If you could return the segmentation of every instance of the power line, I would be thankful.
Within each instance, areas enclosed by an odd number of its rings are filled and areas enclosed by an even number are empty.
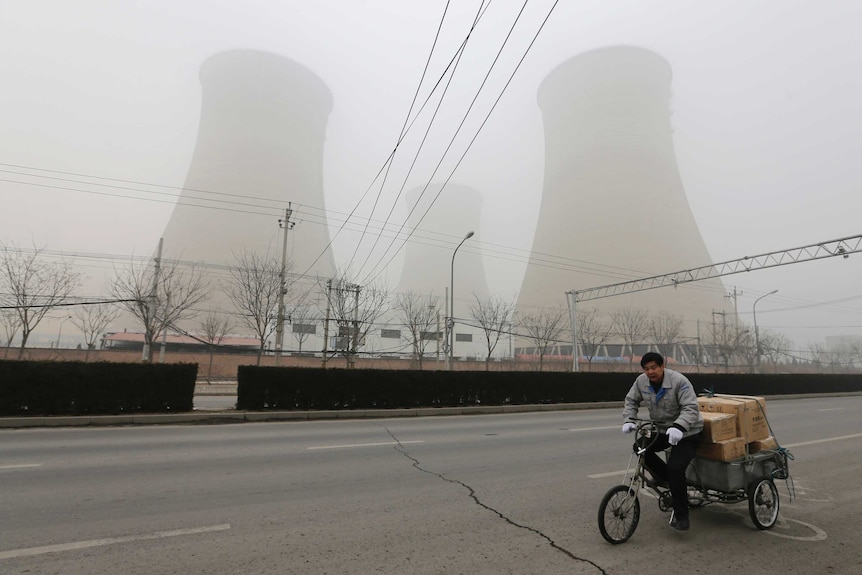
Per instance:
[[[539,253],[533,253],[496,244],[486,243],[484,245],[499,247],[499,249],[483,248],[482,253],[487,257],[509,262],[524,263],[531,261],[533,265],[545,268],[566,271],[579,271],[601,277],[615,279],[628,279],[642,275],[642,271],[582,260]],[[6,246],[8,250],[21,253],[33,253],[39,250],[43,256],[52,257],[118,262],[129,264],[143,264],[150,260],[150,256],[130,256],[54,250],[41,250]],[[223,272],[225,276],[235,266],[198,261],[195,262],[165,258],[165,261],[186,267],[190,266]],[[430,242],[417,241],[415,237],[409,241],[422,245],[444,248],[446,244],[439,243],[431,237]],[[694,289],[709,291],[724,291],[706,286],[688,286]],[[111,267],[101,266],[88,266],[94,269],[115,269],[113,265]],[[304,278],[307,274],[291,273],[291,277]],[[523,256],[517,254],[518,251],[523,251]]]
[[[405,136],[413,109],[417,100],[426,75],[443,26],[450,2],[447,0],[447,2],[442,15],[430,50],[412,100],[397,140],[396,149]],[[379,201],[395,156],[391,155],[387,164],[386,171],[373,205],[367,222],[373,218],[376,207]],[[355,250],[351,259],[347,266],[349,268],[364,238],[367,227],[363,230],[359,240],[356,244]]]
[[[0,309],[19,309],[26,308],[30,309],[35,308],[52,308],[95,305],[121,303],[126,303],[137,302],[140,300],[132,299],[113,299],[111,300],[80,302],[55,303],[51,304],[32,304],[4,305],[0,306]]]
[[[170,189],[176,190],[182,192],[186,191],[212,195],[264,201],[271,202],[277,202],[281,201],[268,198],[258,197],[235,193],[217,192],[207,190],[162,184],[157,184],[135,180],[121,179],[82,173],[57,170],[14,164],[0,162],[0,166],[59,174],[123,183]],[[2,172],[38,177],[47,178],[47,176],[43,176],[36,174],[30,174],[5,170],[0,170]],[[125,189],[134,189],[132,188],[122,188]]]
[[[540,27],[536,32],[527,48],[521,57],[515,68],[510,75],[507,81],[502,89],[471,140],[464,151],[456,164],[428,207],[418,221],[417,225],[422,222],[427,215],[431,208],[436,202],[443,190],[450,180],[468,152],[472,147],[493,112],[496,108],[505,92],[523,63],[524,60],[534,44],[557,5],[559,0],[556,0],[548,12]],[[390,258],[376,274],[373,273],[377,266],[382,262],[385,257],[385,253],[378,261],[378,264],[375,265],[369,273],[367,277],[369,281],[373,279],[383,271],[391,262],[397,254],[403,248],[406,243],[406,239],[398,249],[394,252]],[[424,189],[422,193],[424,193],[442,163],[443,158],[441,158]],[[507,36],[506,42],[508,40],[518,20],[516,20]],[[469,112],[478,97],[478,91],[467,112],[469,115]],[[458,133],[466,120],[466,115],[465,115],[455,135]],[[444,157],[454,142],[454,135],[452,140],[444,153]],[[491,71],[490,68],[481,86],[484,86],[486,80]],[[527,0],[519,13],[519,19],[524,8],[529,0]],[[497,55],[497,59],[504,48],[505,42],[504,43]],[[412,230],[408,235],[408,239],[412,234]]]
[[[433,125],[445,98],[454,77],[462,56],[463,56],[465,48],[484,12],[487,8],[483,0],[479,7],[468,34],[462,42],[443,74],[435,85],[426,103],[430,100],[430,97],[437,88],[442,80],[446,75],[451,66],[452,70],[443,92],[438,100],[437,105],[427,125],[419,146],[414,154],[413,160],[407,172],[404,176],[403,180],[395,199],[393,200],[386,217],[384,225],[388,223],[397,204],[403,192],[407,182],[413,171]],[[369,249],[365,259],[356,274],[361,274],[364,268],[381,238],[381,234],[378,234],[371,248]],[[373,216],[378,201],[382,192],[384,181],[378,193],[378,197],[372,210],[371,216]],[[357,244],[357,245],[350,263],[352,262],[355,257],[362,239]],[[421,202],[421,194],[416,203]],[[453,61],[455,66],[452,67]],[[402,138],[404,134],[402,130]],[[362,237],[364,238],[364,232]]]
[[[467,40],[465,39],[462,43],[461,47],[456,51],[456,55],[446,68],[438,81],[432,89],[414,119],[406,129],[403,128],[400,136],[392,150],[372,181],[366,189],[335,234],[331,238],[328,244],[309,265],[306,270],[306,272],[314,267],[314,266],[319,260],[331,247],[336,238],[341,234],[348,222],[354,215],[357,210],[365,199],[380,176],[385,172],[384,181],[388,175],[388,171],[394,159],[396,153],[407,134],[410,130],[426,105],[447,73],[449,68],[457,55],[462,49]],[[352,263],[352,257],[348,267]],[[443,18],[445,18],[445,10],[444,12]],[[413,106],[411,103],[411,110]],[[381,193],[382,191],[382,184],[381,186]],[[373,217],[373,210],[371,215]],[[417,88],[417,94],[419,89]]]
[[[162,199],[127,196],[105,192],[100,192],[92,190],[84,190],[62,186],[58,186],[41,183],[29,182],[0,178],[0,182],[4,182],[22,185],[42,187],[43,188],[75,192],[94,195],[151,202],[202,208],[239,213],[246,213],[255,215],[270,216],[278,213],[274,207],[272,213],[268,213],[215,206],[197,204],[180,201],[181,197],[157,192],[147,192],[149,193],[167,195],[178,198],[177,201],[163,200]],[[86,185],[98,185],[96,184],[81,182]]]
[[[463,127],[498,60],[500,55],[511,35],[511,31],[517,23],[526,5],[526,0],[513,25],[491,64],[480,86],[468,107],[435,168],[398,230],[399,235],[422,200],[430,184],[452,147],[458,135]],[[418,159],[420,153],[425,143],[431,128],[450,86],[455,74],[456,69],[467,43],[475,28],[478,21],[478,16],[474,22],[467,37],[462,43],[456,55],[456,64],[452,71],[443,94],[440,99],[418,149],[408,172],[405,176],[404,180],[397,196],[390,210],[390,215],[402,193],[408,179]],[[394,244],[394,240],[389,243],[383,254],[378,260],[369,273],[369,277],[386,256],[392,248]],[[376,240],[374,245],[360,268],[359,273],[363,270],[377,242]],[[444,183],[437,195],[431,203],[425,213],[429,210],[439,196],[446,184]],[[393,253],[393,259],[400,249]],[[408,236],[405,242],[409,239],[411,231]],[[480,16],[482,7],[480,5]],[[371,277],[376,277],[379,273]]]

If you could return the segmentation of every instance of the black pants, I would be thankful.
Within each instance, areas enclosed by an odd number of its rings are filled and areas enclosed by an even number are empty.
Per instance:
[[[653,474],[655,478],[667,482],[670,488],[673,501],[674,516],[676,520],[688,519],[688,505],[685,472],[688,465],[695,456],[696,450],[701,441],[702,433],[683,438],[676,446],[670,446],[667,435],[660,434],[653,445],[649,448],[645,455],[645,463],[647,467]],[[666,462],[656,453],[665,450],[670,447],[670,452]]]

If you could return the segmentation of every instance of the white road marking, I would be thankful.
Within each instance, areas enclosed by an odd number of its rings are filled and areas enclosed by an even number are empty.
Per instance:
[[[123,543],[191,535],[229,530],[231,524],[222,524],[207,527],[171,530],[148,534],[90,540],[70,543],[20,549],[0,552],[0,560],[44,554],[77,550]]]
[[[331,445],[327,446],[314,446],[305,448],[308,450],[343,449],[348,448],[370,447],[383,446],[390,446],[425,443],[421,440],[417,440],[415,441],[385,442],[374,443],[354,444]]]
[[[827,533],[822,529],[812,524],[803,522],[798,520],[783,518],[779,515],[779,522],[775,525],[776,529],[765,530],[760,532],[777,537],[799,541],[821,541],[827,539]],[[790,527],[782,525],[782,521],[784,523],[792,522],[801,525],[810,529],[813,534],[808,536],[797,536],[780,533],[777,529],[783,528],[787,529]]]
[[[848,409],[844,407],[840,407],[838,408],[829,408],[817,409],[816,411],[820,412],[837,411],[844,410]]]
[[[595,427],[589,428],[571,428],[567,431],[577,432],[586,431],[593,431],[604,430],[617,429],[621,426],[616,425],[614,426]]]
[[[784,445],[781,447],[790,448],[812,445],[817,444],[829,442],[855,438],[862,437],[862,433],[858,433],[860,434],[855,434],[835,437],[816,440],[805,442],[796,443],[794,444]]]
[[[600,479],[604,478],[617,476],[626,474],[628,470],[621,470],[617,471],[590,475],[586,476],[591,479]]]
[[[29,468],[39,467],[43,465],[42,463],[35,463],[33,464],[20,464],[0,465],[0,470],[16,469]]]

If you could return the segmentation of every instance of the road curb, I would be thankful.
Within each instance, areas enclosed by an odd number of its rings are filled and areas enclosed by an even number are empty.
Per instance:
[[[180,424],[211,424],[282,421],[332,420],[337,419],[369,419],[468,415],[596,409],[622,407],[622,401],[570,404],[557,404],[453,407],[396,409],[346,410],[280,411],[215,411],[169,414],[143,414],[88,416],[26,417],[0,417],[0,428],[66,427]]]

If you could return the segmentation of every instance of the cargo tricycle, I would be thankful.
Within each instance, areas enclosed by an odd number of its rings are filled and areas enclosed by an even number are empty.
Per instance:
[[[791,499],[793,492],[788,460],[793,458],[785,448],[757,452],[731,462],[718,461],[697,456],[686,470],[689,507],[697,507],[714,503],[737,503],[747,500],[751,519],[758,529],[770,529],[777,521],[779,510],[779,496],[775,480],[786,480]],[[612,487],[602,498],[598,513],[598,523],[601,534],[609,543],[618,544],[627,541],[636,530],[640,517],[639,494],[642,488],[656,496],[660,510],[665,512],[673,510],[671,493],[667,487],[645,475],[644,456],[662,432],[657,422],[640,419],[637,423],[635,444],[623,484]]]

